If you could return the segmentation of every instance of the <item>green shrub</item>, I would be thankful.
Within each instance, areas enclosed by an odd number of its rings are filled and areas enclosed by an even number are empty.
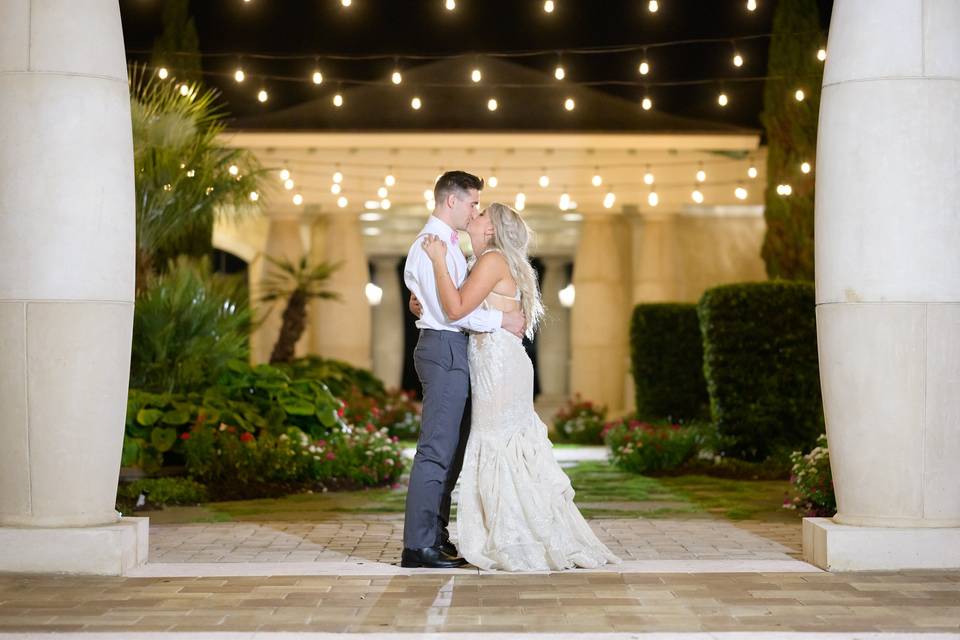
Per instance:
[[[836,512],[836,500],[832,480],[827,439],[825,434],[817,438],[817,446],[807,454],[797,451],[792,453],[791,483],[796,497],[784,504],[786,508],[798,510],[806,517],[832,517]]]
[[[779,450],[810,447],[824,429],[819,379],[813,284],[797,282],[769,282],[728,285],[708,290],[701,299],[698,309],[704,345],[704,369],[713,421],[721,435],[732,437],[731,448],[726,453],[745,460],[760,461]]]
[[[231,360],[247,360],[249,355],[248,336],[252,321],[244,285],[234,278],[212,274],[208,260],[194,262],[181,258],[171,263],[166,273],[149,278],[146,290],[139,295],[135,304],[130,383],[132,387],[157,392],[185,392],[202,390],[216,381]]]
[[[612,463],[624,470],[640,474],[677,469],[695,457],[699,451],[699,446],[704,437],[702,431],[695,426],[687,426],[666,422],[651,423],[634,418],[629,418],[606,425],[604,431],[604,438],[610,450]]]
[[[579,444],[603,444],[603,438],[602,433],[607,413],[606,407],[596,405],[590,401],[584,401],[578,394],[558,411],[554,418],[554,441]]]
[[[703,358],[702,343],[696,304],[659,304],[640,304],[635,307],[631,323],[631,358],[636,400],[636,413],[642,419],[663,419],[682,420],[703,417],[707,410],[708,398],[703,373]]]
[[[365,396],[381,399],[387,394],[383,383],[371,371],[355,367],[345,362],[331,359],[325,359],[315,356],[307,356],[288,363],[276,365],[297,379],[311,379],[323,382],[336,397],[343,398],[355,388]]]
[[[145,494],[149,506],[176,505],[193,505],[208,501],[208,496],[206,487],[192,479],[179,477],[167,477],[163,478],[152,478],[137,480],[133,482],[120,484],[118,488],[118,500],[134,505],[141,494]]]

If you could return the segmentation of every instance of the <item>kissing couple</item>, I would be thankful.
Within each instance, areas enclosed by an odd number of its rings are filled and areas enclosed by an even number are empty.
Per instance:
[[[555,460],[546,427],[533,408],[533,367],[522,343],[523,336],[532,338],[544,314],[536,273],[527,255],[532,232],[518,213],[501,202],[478,209],[483,180],[464,171],[450,171],[441,176],[434,187],[435,210],[407,254],[403,275],[421,334],[414,352],[415,367],[423,388],[422,424],[411,474],[405,509],[403,567],[453,568],[471,564],[479,568],[512,571],[561,570],[576,567],[593,568],[620,560],[597,538],[573,502],[572,483]],[[452,493],[459,477],[461,483],[457,511],[458,550],[450,540],[448,529]],[[471,269],[459,245],[459,231],[469,234],[474,256]]]

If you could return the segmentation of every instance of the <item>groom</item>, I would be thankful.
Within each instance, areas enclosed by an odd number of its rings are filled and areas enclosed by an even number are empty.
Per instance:
[[[458,321],[451,321],[445,316],[438,296],[432,264],[422,247],[423,235],[434,234],[448,243],[447,268],[451,279],[459,288],[467,276],[467,264],[458,242],[458,234],[477,213],[484,180],[463,171],[449,171],[440,176],[434,188],[435,208],[427,223],[409,250],[404,269],[404,283],[421,305],[418,322],[420,336],[414,352],[415,367],[423,389],[422,424],[410,479],[405,511],[404,542],[401,563],[402,567],[453,568],[467,564],[449,540],[448,526],[452,492],[460,472],[470,424],[469,379],[467,352],[467,332],[491,332],[501,327],[519,336],[523,333],[524,319],[521,313],[479,309]]]

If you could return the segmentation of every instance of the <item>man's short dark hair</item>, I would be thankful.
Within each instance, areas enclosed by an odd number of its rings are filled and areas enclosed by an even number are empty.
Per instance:
[[[437,203],[443,202],[444,198],[451,193],[464,194],[470,189],[482,190],[484,185],[483,179],[469,173],[462,171],[447,171],[436,182],[434,190],[434,198]]]

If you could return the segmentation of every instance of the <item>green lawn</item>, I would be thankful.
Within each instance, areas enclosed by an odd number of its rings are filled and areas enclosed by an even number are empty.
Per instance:
[[[566,469],[576,491],[576,501],[586,517],[706,518],[721,517],[733,520],[752,519],[781,522],[796,522],[796,514],[781,507],[790,485],[784,481],[753,481],[720,479],[701,476],[654,478],[624,472],[604,462],[586,462]],[[243,521],[319,521],[335,519],[346,514],[397,514],[403,512],[406,493],[405,486],[395,489],[385,488],[348,492],[336,492],[292,495],[280,498],[210,503],[196,507],[171,507],[162,511],[146,513],[157,523]]]

